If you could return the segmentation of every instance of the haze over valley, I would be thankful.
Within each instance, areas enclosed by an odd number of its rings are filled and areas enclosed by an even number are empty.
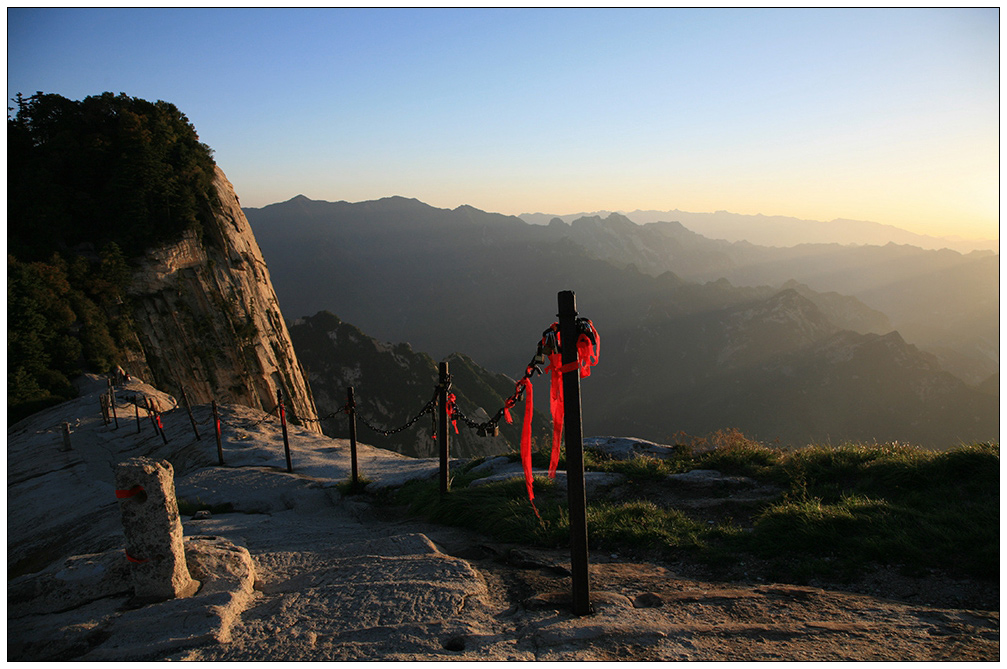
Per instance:
[[[603,363],[584,387],[585,429],[591,434],[629,434],[668,442],[678,433],[701,434],[730,426],[756,438],[796,445],[857,440],[903,440],[939,448],[961,440],[992,439],[998,430],[997,255],[933,251],[891,244],[882,247],[822,245],[776,248],[709,240],[673,222],[637,225],[620,215],[538,225],[465,206],[446,211],[401,196],[360,203],[314,201],[300,195],[286,202],[245,211],[273,273],[276,289],[289,319],[328,310],[380,340],[406,343],[437,358],[460,351],[493,372],[519,377],[542,331],[554,317],[556,291],[575,288],[581,314],[593,319],[604,339]],[[929,342],[930,349],[899,331],[898,322]],[[309,371],[316,361],[300,352]],[[924,309],[933,319],[912,318]]]

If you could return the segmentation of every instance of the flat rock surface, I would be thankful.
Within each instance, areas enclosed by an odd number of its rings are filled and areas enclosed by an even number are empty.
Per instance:
[[[286,472],[279,425],[267,415],[241,407],[223,406],[225,467],[218,467],[213,437],[195,441],[187,417],[177,409],[164,415],[169,445],[152,434],[102,425],[94,397],[85,397],[8,429],[8,620],[8,660],[325,660],[338,661],[549,660],[705,661],[724,660],[990,660],[999,658],[999,593],[960,600],[966,585],[878,573],[874,594],[758,581],[712,582],[682,565],[632,560],[611,553],[591,554],[590,577],[595,613],[579,618],[570,612],[569,553],[495,543],[479,534],[391,517],[364,496],[342,497],[335,486],[349,477],[348,444],[294,428],[290,430],[294,473]],[[133,455],[168,458],[175,466],[177,495],[192,507],[231,504],[232,512],[214,511],[207,520],[182,515],[192,573],[204,586],[194,597],[141,606],[130,605],[111,474],[114,463]],[[366,446],[360,469],[370,481],[391,485],[436,474],[436,464]],[[57,425],[75,409],[82,413],[73,423],[73,451],[62,453]],[[205,426],[209,409],[195,406],[196,420]],[[129,392],[149,390],[137,383]]]

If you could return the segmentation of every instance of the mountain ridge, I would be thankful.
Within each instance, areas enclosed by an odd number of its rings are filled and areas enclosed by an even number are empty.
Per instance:
[[[555,318],[557,290],[575,289],[581,314],[593,319],[606,343],[601,364],[582,386],[587,434],[631,434],[658,441],[671,439],[677,431],[703,434],[729,425],[768,439],[802,440],[817,435],[789,428],[794,412],[807,411],[808,401],[765,382],[768,377],[786,385],[789,370],[800,368],[813,379],[805,392],[825,383],[881,401],[867,386],[882,380],[849,367],[833,368],[820,345],[832,330],[844,331],[823,313],[839,313],[844,295],[831,295],[832,301],[798,284],[737,287],[725,279],[700,283],[683,279],[676,270],[648,274],[630,262],[613,264],[578,241],[571,226],[532,226],[516,218],[482,212],[470,207],[452,210],[416,206],[416,216],[406,222],[400,210],[386,220],[371,215],[380,207],[372,202],[331,208],[329,221],[304,223],[313,231],[307,238],[291,207],[247,212],[277,279],[277,289],[288,313],[299,315],[327,309],[381,341],[406,341],[438,358],[460,350],[489,370],[514,375],[524,368],[543,329]],[[921,431],[911,426],[933,408],[910,391],[909,379],[890,386],[904,408],[883,434],[937,446],[959,439],[981,439],[993,436],[998,413],[981,402],[970,408],[973,391],[960,380],[955,387],[961,402],[946,388],[940,392],[962,415],[939,414],[948,422],[941,430]],[[817,391],[811,395],[824,404],[821,424],[835,427],[825,438],[867,433],[856,425],[859,413]],[[915,373],[921,351],[906,348],[888,372],[897,379]],[[860,312],[875,337],[892,331],[884,317],[861,305]],[[620,243],[618,231],[590,220],[578,226]],[[781,305],[790,305],[791,320],[772,321],[783,314]],[[716,358],[725,352],[733,366],[719,365]],[[749,324],[739,315],[747,309],[757,316]],[[776,344],[777,350],[758,350]]]
[[[688,212],[677,209],[667,210],[638,210],[631,211],[613,211],[605,210],[562,215],[539,213],[523,213],[518,216],[530,224],[545,225],[557,219],[567,223],[583,217],[606,217],[616,213],[639,225],[662,222],[678,222],[688,229],[711,239],[721,239],[732,242],[747,241],[757,245],[784,247],[813,243],[837,243],[845,245],[883,245],[888,242],[911,245],[930,250],[946,248],[964,253],[979,250],[996,251],[999,247],[999,241],[990,239],[968,239],[957,236],[938,236],[911,232],[893,225],[861,220],[841,218],[825,221],[778,215],[740,214],[722,210],[708,213]]]

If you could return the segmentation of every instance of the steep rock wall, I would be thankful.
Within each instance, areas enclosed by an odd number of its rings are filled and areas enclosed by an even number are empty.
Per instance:
[[[124,307],[130,309],[138,341],[125,366],[127,371],[174,393],[184,387],[193,403],[217,402],[238,403],[270,411],[276,409],[277,387],[282,387],[288,412],[308,428],[320,432],[314,401],[303,371],[295,353],[263,257],[230,182],[218,166],[214,180],[218,202],[213,204],[213,221],[201,235],[190,231],[180,241],[149,250],[138,262]]]

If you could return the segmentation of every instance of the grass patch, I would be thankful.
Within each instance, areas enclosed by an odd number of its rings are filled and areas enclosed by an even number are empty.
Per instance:
[[[584,455],[587,470],[623,473],[630,484],[660,485],[670,474],[693,469],[710,469],[778,485],[785,491],[782,499],[762,507],[749,530],[701,521],[678,509],[664,507],[649,501],[589,501],[587,513],[591,548],[630,552],[642,550],[673,556],[684,550],[712,566],[729,566],[745,555],[763,559],[774,568],[776,577],[851,576],[869,562],[902,566],[912,571],[934,568],[985,578],[995,578],[999,572],[999,445],[991,444],[964,445],[941,453],[900,444],[812,446],[788,452],[749,441],[736,431],[715,432],[713,449],[680,445],[669,459],[644,456],[620,462],[593,451]],[[463,470],[454,477],[451,492],[442,498],[436,482],[412,482],[395,493],[395,502],[434,522],[472,528],[505,542],[552,547],[567,547],[570,533],[565,498],[547,478],[535,478],[535,494],[541,520],[533,514],[522,479],[468,487],[476,477]],[[548,465],[548,455],[538,451],[539,467]]]
[[[338,483],[335,487],[341,496],[350,496],[360,494],[362,494],[367,485],[373,482],[365,477],[358,476],[356,484],[351,479]]]
[[[761,555],[776,556],[787,552],[859,562],[874,561],[919,569],[931,567],[954,570],[989,579],[999,573],[999,446],[988,444],[967,445],[941,453],[895,444],[883,445],[848,445],[835,448],[811,447],[785,455],[778,464],[790,489],[784,501],[765,509],[758,518],[747,547]]]
[[[197,511],[206,510],[210,511],[214,515],[234,512],[234,507],[232,503],[228,502],[217,504],[209,504],[204,502],[197,497],[193,500],[182,498],[177,498],[178,513],[182,516],[193,516]]]

